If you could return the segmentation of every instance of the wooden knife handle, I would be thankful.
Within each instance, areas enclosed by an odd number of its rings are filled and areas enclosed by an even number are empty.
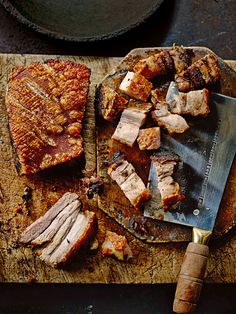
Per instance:
[[[180,272],[177,284],[174,302],[173,307],[173,311],[177,313],[191,313],[196,310],[197,304],[199,299],[202,286],[207,263],[207,259],[209,254],[209,249],[207,245],[190,242],[188,246],[185,254],[183,263]]]

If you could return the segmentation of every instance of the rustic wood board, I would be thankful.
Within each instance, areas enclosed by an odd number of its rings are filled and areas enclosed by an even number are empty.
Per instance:
[[[29,282],[33,280],[37,282],[64,283],[167,283],[176,282],[184,252],[186,247],[186,243],[171,243],[150,245],[137,239],[97,208],[95,199],[88,204],[96,211],[99,222],[98,239],[100,243],[104,238],[106,228],[115,231],[126,236],[134,253],[134,259],[128,263],[118,262],[110,258],[102,258],[100,251],[82,254],[65,270],[59,270],[46,266],[30,248],[19,246],[18,242],[19,236],[24,228],[40,216],[66,191],[77,191],[79,186],[80,172],[80,159],[71,164],[49,170],[41,174],[28,177],[24,176],[19,177],[14,166],[13,154],[10,142],[7,124],[7,117],[4,102],[6,83],[12,66],[28,64],[35,61],[39,61],[60,56],[22,55],[0,55],[0,121],[1,125],[0,134],[0,164],[1,170],[0,185],[3,196],[3,201],[0,205],[0,282]],[[84,125],[86,168],[96,169],[95,123],[93,101],[95,86],[103,77],[107,73],[119,62],[120,58],[74,57],[64,56],[60,58],[73,60],[84,63],[92,69],[92,81]],[[232,231],[230,235],[216,241],[212,245],[206,280],[210,282],[235,282],[236,274],[235,264],[236,234]],[[33,190],[31,203],[28,210],[22,206],[22,195],[25,186],[30,186]],[[22,212],[18,212],[17,208],[22,208]]]

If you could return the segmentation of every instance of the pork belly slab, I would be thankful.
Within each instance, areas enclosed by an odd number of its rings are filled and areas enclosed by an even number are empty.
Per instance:
[[[205,116],[210,112],[209,105],[209,91],[205,88],[201,90],[191,91],[186,93],[182,93],[180,92],[177,96],[176,94],[170,102],[169,100],[169,109],[171,113],[180,114],[186,114],[194,116]]]
[[[112,139],[132,147],[138,136],[139,130],[141,126],[145,123],[147,115],[146,114],[143,110],[143,109],[140,110],[136,108],[128,108],[123,111],[119,122],[113,135],[112,134]]]
[[[189,129],[189,126],[186,121],[183,117],[177,114],[173,114],[166,108],[168,108],[168,104],[164,103],[162,104],[156,104],[156,110],[152,111],[152,117],[159,127],[163,127],[167,130],[169,134],[182,133]]]
[[[164,50],[146,58],[142,59],[135,64],[134,68],[134,72],[138,73],[142,75],[148,79],[152,79],[158,76],[165,75],[172,72],[179,73],[186,69],[191,63],[191,59],[187,50],[182,47],[178,46],[174,46],[170,51]]]
[[[81,155],[83,151],[82,145],[83,141],[81,133],[82,127],[82,122],[89,89],[90,70],[87,66],[69,61],[55,60],[48,60],[43,63],[33,63],[28,66],[14,68],[7,86],[6,105],[9,118],[9,127],[11,135],[21,168],[21,172],[25,174],[35,173],[39,171],[64,162]]]
[[[185,196],[181,194],[179,184],[173,180],[173,176],[175,168],[180,160],[178,156],[169,153],[165,153],[161,152],[163,153],[158,153],[151,157],[155,168],[158,179],[158,186],[161,196],[164,211],[167,210],[170,206],[175,204],[181,200],[185,198]]]
[[[158,127],[154,127],[152,128],[148,128],[139,130],[139,135],[137,139],[137,140],[139,147],[140,150],[151,150],[158,149],[160,146],[160,128]]]
[[[46,213],[28,227],[22,234],[20,241],[25,244],[29,243],[37,247],[41,246],[43,247],[39,250],[40,258],[51,266],[55,267],[62,266],[69,262],[73,256],[77,253],[80,248],[90,242],[94,236],[97,229],[97,222],[95,213],[88,211],[81,211],[82,205],[77,194],[68,192],[61,197]]]
[[[109,163],[108,170],[108,174],[110,175],[111,179],[115,181],[133,206],[138,208],[145,202],[151,198],[151,194],[144,184],[141,178],[137,174],[132,164],[125,160],[125,156],[119,153],[114,154],[114,155]]]
[[[104,241],[102,245],[102,252],[103,256],[113,256],[119,260],[123,261],[127,261],[133,257],[133,255],[125,237],[117,234],[115,232],[107,231],[106,232],[106,236]]]
[[[214,84],[220,79],[220,71],[216,57],[212,54],[207,54],[206,56],[200,59],[195,62],[184,71],[182,73],[175,75],[175,81],[179,90],[185,92],[196,89],[202,88],[202,87]]]

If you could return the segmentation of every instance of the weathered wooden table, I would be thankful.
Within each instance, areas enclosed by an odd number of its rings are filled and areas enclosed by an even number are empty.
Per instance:
[[[0,143],[0,166],[1,170],[0,183],[4,201],[0,205],[1,214],[0,219],[0,282],[28,282],[33,280],[37,282],[64,283],[171,283],[176,281],[185,249],[186,243],[147,244],[135,238],[102,212],[96,208],[96,201],[91,201],[89,205],[96,211],[99,221],[98,239],[101,244],[106,229],[113,230],[126,235],[134,253],[134,259],[129,263],[122,263],[109,258],[102,258],[100,251],[79,257],[71,264],[67,270],[59,270],[48,267],[30,249],[18,245],[18,238],[23,229],[43,213],[66,191],[78,191],[80,177],[79,172],[79,161],[75,161],[72,165],[64,166],[58,169],[52,169],[41,174],[27,177],[25,176],[19,177],[15,169],[12,150],[7,127],[7,116],[4,104],[5,89],[9,72],[13,66],[27,64],[37,60],[41,61],[56,56],[34,55],[0,55],[0,120],[1,124]],[[87,57],[62,57],[87,64],[92,69],[91,85],[84,125],[86,168],[96,169],[96,154],[95,121],[93,102],[94,98],[95,86],[120,60],[119,58]],[[236,269],[235,265],[236,259],[236,233],[231,231],[231,234],[215,241],[212,245],[206,278],[206,282],[231,283],[235,282],[236,276]],[[22,195],[26,185],[32,188],[32,200],[29,209],[22,207]],[[228,63],[236,69],[236,62],[232,61]]]

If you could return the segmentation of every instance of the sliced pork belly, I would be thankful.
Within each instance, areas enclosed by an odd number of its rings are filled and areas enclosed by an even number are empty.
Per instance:
[[[201,88],[207,85],[211,85],[217,82],[220,78],[220,71],[216,57],[212,54],[209,54],[204,57],[200,59],[195,62],[184,71],[176,76],[175,79],[177,86],[180,91],[186,92],[192,90]]]
[[[173,70],[174,66],[173,61],[168,51],[164,50],[151,56],[147,58],[141,59],[133,68],[135,72],[140,74],[147,78],[147,79],[151,79],[157,76],[164,75],[166,75],[168,72]]]
[[[204,89],[195,91],[191,91],[187,93],[182,93],[180,92],[177,96],[176,94],[170,102],[169,100],[169,108],[171,112],[171,113],[182,114],[188,114],[194,116],[205,116],[210,112],[209,105],[209,92],[205,87]]]
[[[41,259],[51,266],[56,267],[65,265],[75,254],[81,247],[87,245],[91,239],[94,235],[96,228],[96,216],[94,212],[86,211],[69,217],[63,224],[61,229],[58,230],[55,236],[52,240],[47,246],[47,247],[42,249],[41,254]]]
[[[44,215],[37,220],[24,231],[20,239],[22,243],[29,243],[37,247],[44,246],[39,250],[40,258],[53,267],[61,266],[67,263],[81,247],[88,243],[93,237],[97,228],[97,223],[95,213],[87,211],[83,212],[81,210],[82,205],[77,194],[73,193],[67,193],[62,196]]]
[[[20,241],[23,243],[29,243],[41,235],[51,224],[60,214],[62,212],[69,209],[70,211],[70,207],[77,208],[77,209],[81,207],[81,203],[79,199],[79,195],[75,193],[73,193],[67,192],[42,216],[34,222],[22,233]]]
[[[155,127],[151,128],[143,129],[139,130],[139,135],[137,139],[137,140],[139,147],[140,150],[149,150],[158,149],[160,146],[160,128],[158,127]]]
[[[121,83],[119,88],[121,92],[125,93],[126,94],[135,99],[143,101],[147,101],[148,98],[150,94],[151,90],[153,86],[151,82],[150,82],[142,75],[138,73],[131,72],[127,72],[126,76],[125,77]]]
[[[6,101],[6,105],[9,118],[9,129],[21,168],[21,173],[27,174],[34,173],[58,164],[68,161],[81,155],[83,151],[82,142],[82,124],[89,88],[90,70],[84,65],[75,63],[70,61],[54,60],[49,60],[44,63],[33,63],[28,66],[18,67],[13,70],[7,88]]]
[[[173,180],[174,169],[179,161],[179,157],[175,155],[168,153],[158,153],[151,157],[157,174],[158,180],[158,187],[160,191],[163,207],[164,210],[168,209],[170,206],[175,204],[186,197],[181,194],[179,184]]]
[[[111,160],[113,160],[109,164],[108,169],[108,173],[112,179],[117,183],[125,195],[129,200],[131,204],[135,207],[140,207],[143,203],[151,198],[151,194],[135,171],[134,167],[127,161],[125,159],[124,155],[115,154]]]
[[[125,237],[117,234],[115,232],[107,231],[106,232],[106,236],[104,241],[102,245],[102,252],[103,256],[113,256],[119,260],[123,261],[127,261],[133,257],[133,255]]]
[[[147,115],[141,111],[136,109],[137,108],[126,108],[122,113],[121,118],[112,137],[112,139],[132,147],[138,136],[139,130],[141,126],[145,123]]]
[[[189,129],[189,126],[186,121],[183,117],[177,114],[174,114],[170,113],[165,107],[160,109],[152,111],[152,116],[153,120],[157,123],[158,126],[165,128],[168,132],[169,134],[182,133]]]
[[[99,107],[100,111],[104,119],[108,121],[112,121],[116,119],[126,106],[128,102],[129,101],[120,95],[113,89],[104,85],[101,85],[99,92],[99,101],[98,99]]]
[[[134,72],[141,74],[148,79],[152,79],[158,76],[165,75],[169,73],[174,72],[179,73],[186,69],[191,63],[191,58],[188,51],[182,47],[176,46],[174,45],[170,51],[164,50],[146,58],[140,60],[135,64],[134,68]]]

